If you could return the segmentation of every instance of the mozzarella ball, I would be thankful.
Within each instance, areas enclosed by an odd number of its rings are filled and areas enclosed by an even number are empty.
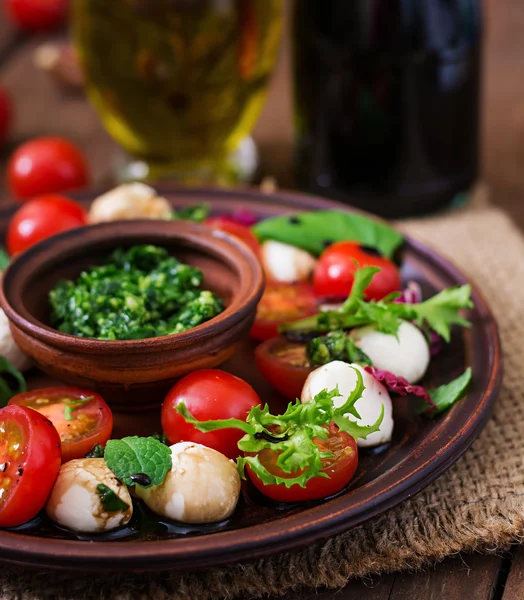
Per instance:
[[[0,355],[4,357],[19,371],[27,371],[31,366],[31,360],[17,345],[12,335],[9,325],[9,321],[4,311],[0,308]]]
[[[397,336],[377,331],[373,325],[354,329],[350,334],[356,344],[370,359],[375,368],[385,370],[404,378],[410,383],[415,383],[423,377],[429,365],[430,359],[430,348],[423,334],[416,326],[409,322],[403,321],[398,330]]]
[[[235,463],[217,451],[199,444],[188,442],[181,442],[171,446],[172,460],[172,468],[162,484],[148,488],[135,487],[135,494],[142,499],[153,512],[173,520],[186,523],[212,523],[227,519],[234,511],[239,500],[241,483]]]
[[[334,406],[339,407],[343,405],[354,389],[357,382],[357,375],[354,369],[358,369],[362,376],[365,389],[360,399],[355,404],[355,408],[362,418],[358,419],[351,415],[347,415],[348,419],[360,425],[367,426],[373,425],[379,417],[384,404],[384,414],[380,430],[369,435],[366,439],[358,438],[356,443],[360,447],[370,447],[388,443],[391,439],[393,430],[392,403],[386,388],[359,365],[346,363],[341,361],[333,361],[314,370],[308,377],[302,390],[301,399],[302,403],[308,402],[323,390],[332,391],[337,385],[341,395],[333,399]]]
[[[73,460],[63,464],[59,472],[58,477],[46,506],[46,511],[49,517],[57,523],[74,531],[88,533],[95,533],[113,530],[128,523],[133,514],[132,501],[127,487],[118,480],[102,458],[87,458]],[[108,512],[104,507],[97,489],[98,484],[104,484],[117,495],[129,507],[123,511]]]
[[[261,246],[261,259],[266,274],[269,278],[279,282],[291,282],[305,281],[309,279],[316,266],[316,259],[310,254],[303,250],[287,244],[275,241],[266,241]]]
[[[131,183],[121,185],[95,199],[90,208],[89,215],[89,222],[94,223],[118,220],[135,219],[170,219],[172,208],[166,199],[158,195],[154,189],[142,183]]]

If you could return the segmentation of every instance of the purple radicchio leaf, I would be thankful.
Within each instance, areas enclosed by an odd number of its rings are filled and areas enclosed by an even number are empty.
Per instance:
[[[402,295],[394,300],[395,303],[414,304],[422,302],[422,290],[420,286],[417,282],[413,281],[409,281],[406,288],[403,290]]]
[[[436,409],[435,405],[428,393],[423,386],[410,384],[405,378],[397,376],[390,372],[369,366],[365,366],[365,370],[373,376],[378,381],[384,385],[389,392],[403,396],[413,395],[422,398],[428,405],[431,412]]]
[[[239,209],[230,215],[226,215],[222,216],[223,219],[240,224],[245,226],[250,227],[257,223],[260,219],[252,212],[246,209]]]

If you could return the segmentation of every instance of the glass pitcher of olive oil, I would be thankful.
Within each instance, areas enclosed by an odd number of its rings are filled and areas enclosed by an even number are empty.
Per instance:
[[[106,129],[141,167],[129,170],[132,178],[138,173],[145,178],[173,177],[183,181],[199,181],[232,182],[239,176],[232,157],[252,130],[264,104],[269,78],[276,60],[282,25],[282,0],[73,0],[73,34],[86,79],[88,96],[100,115]]]

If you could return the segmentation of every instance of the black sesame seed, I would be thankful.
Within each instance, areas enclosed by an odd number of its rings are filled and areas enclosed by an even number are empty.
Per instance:
[[[296,225],[300,225],[301,223],[300,219],[296,216],[290,216],[288,219],[289,224]]]
[[[335,243],[334,240],[327,239],[322,241],[322,246],[327,249],[328,248]]]
[[[145,487],[150,486],[152,482],[151,478],[147,475],[143,473],[137,473],[139,474],[130,475],[130,479],[135,483],[140,486]]]

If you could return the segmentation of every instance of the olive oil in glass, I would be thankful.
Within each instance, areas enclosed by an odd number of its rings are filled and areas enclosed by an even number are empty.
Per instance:
[[[73,34],[86,79],[88,96],[100,115],[106,129],[120,145],[142,165],[145,178],[173,177],[183,181],[204,180],[231,182],[240,176],[232,156],[252,130],[264,104],[270,75],[276,60],[282,26],[282,0],[73,0]]]

